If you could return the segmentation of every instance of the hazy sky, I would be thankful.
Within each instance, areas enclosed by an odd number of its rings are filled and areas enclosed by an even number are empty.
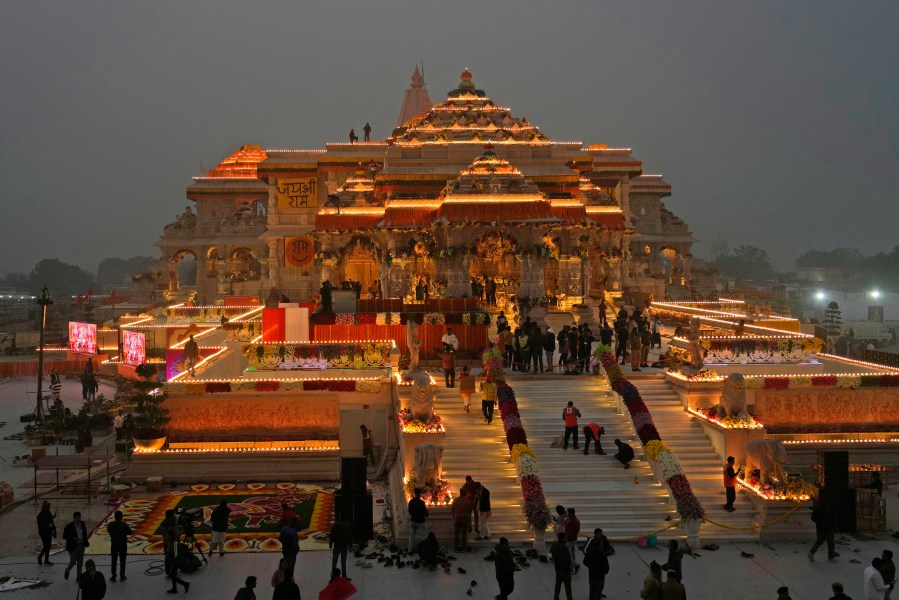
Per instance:
[[[95,270],[100,258],[159,253],[152,244],[185,204],[185,188],[203,164],[210,166],[242,144],[253,143],[272,148],[319,148],[327,141],[344,141],[348,130],[370,121],[377,139],[392,129],[414,64],[422,59],[432,101],[442,100],[467,66],[488,95],[537,124],[550,138],[632,147],[648,173],[663,173],[674,189],[667,207],[686,220],[701,242],[693,251],[701,257],[719,231],[734,246],[751,242],[768,250],[778,267],[789,267],[797,254],[810,247],[855,246],[865,252],[887,250],[899,243],[899,8],[898,2],[599,2],[525,1],[216,2],[9,2],[0,4],[0,252],[4,258],[0,273],[28,269],[40,258],[55,257]]]

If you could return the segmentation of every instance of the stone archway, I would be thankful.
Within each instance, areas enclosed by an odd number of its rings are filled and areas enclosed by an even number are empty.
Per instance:
[[[372,298],[383,295],[381,275],[381,265],[385,255],[384,251],[371,237],[360,235],[352,237],[338,252],[338,264],[342,277],[341,286],[344,281],[358,284],[361,298]]]
[[[496,305],[501,308],[505,308],[507,302],[512,298],[517,297],[521,283],[521,266],[518,258],[521,254],[521,247],[516,237],[505,231],[498,229],[491,229],[480,236],[474,242],[473,253],[469,268],[470,276],[486,286],[488,279],[492,279],[496,285]]]
[[[193,249],[187,248],[182,248],[175,252],[168,261],[169,267],[169,289],[174,292],[183,288],[181,287],[188,287],[195,288],[197,280],[197,266],[198,268],[197,254]]]

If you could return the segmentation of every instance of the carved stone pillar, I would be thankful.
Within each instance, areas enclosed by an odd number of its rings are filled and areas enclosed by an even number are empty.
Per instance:
[[[410,274],[407,267],[410,261],[405,259],[394,259],[390,267],[391,290],[395,297],[404,298],[410,294],[411,288]]]
[[[228,271],[228,263],[223,260],[216,260],[216,269],[217,281],[216,292],[219,297],[223,297],[229,293],[229,283],[228,279],[231,275]]]
[[[278,270],[281,265],[277,264],[278,256],[277,247],[278,243],[277,239],[267,239],[268,255],[267,262],[268,276],[272,284],[274,284],[278,278]]]
[[[545,290],[544,269],[545,261],[532,255],[526,255],[517,258],[520,263],[520,281],[519,297],[536,297],[545,295]]]
[[[459,298],[471,295],[470,272],[471,257],[467,255],[462,256],[457,256],[444,260],[445,275],[447,283],[447,296],[451,298]]]

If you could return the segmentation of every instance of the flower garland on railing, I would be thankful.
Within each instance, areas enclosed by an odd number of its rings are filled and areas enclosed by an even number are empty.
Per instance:
[[[377,325],[400,325],[402,322],[401,313],[395,312],[385,312],[376,314],[375,323]]]
[[[348,342],[342,343],[295,344],[262,343],[248,344],[243,347],[243,354],[247,357],[249,368],[259,370],[353,368],[383,368],[390,363],[391,342]]]
[[[321,391],[375,393],[380,392],[382,387],[381,379],[337,380],[325,380],[311,379],[283,381],[273,380],[249,380],[242,380],[205,382],[179,381],[164,384],[166,392],[172,394],[196,395],[235,392]]]
[[[446,321],[445,315],[441,313],[425,313],[423,319],[423,323],[426,325],[444,325]]]
[[[692,489],[675,455],[662,441],[652,419],[651,415],[637,388],[625,378],[610,347],[601,345],[597,351],[613,390],[622,397],[623,402],[630,415],[639,439],[643,445],[646,458],[656,467],[656,472],[668,488],[675,501],[678,513],[682,519],[702,520],[705,516],[705,511]]]
[[[750,389],[778,390],[804,387],[832,387],[852,389],[857,388],[884,388],[899,387],[899,374],[873,374],[871,375],[816,375],[785,377],[781,376],[761,377],[746,377],[745,382],[745,388]]]
[[[819,492],[815,486],[798,477],[787,478],[786,482],[776,484],[760,482],[757,469],[749,475],[744,474],[736,479],[741,485],[768,500],[777,501],[787,500],[797,502],[807,502]]]
[[[760,429],[764,428],[763,424],[758,421],[755,417],[744,411],[736,415],[724,416],[724,410],[719,404],[705,409],[691,410],[691,414],[727,429]]]
[[[407,408],[400,410],[397,414],[397,418],[404,433],[444,433],[445,429],[441,417],[434,412],[426,423],[413,418],[411,410]]]
[[[467,325],[489,325],[491,321],[491,314],[484,312],[467,312],[462,314],[462,324]]]

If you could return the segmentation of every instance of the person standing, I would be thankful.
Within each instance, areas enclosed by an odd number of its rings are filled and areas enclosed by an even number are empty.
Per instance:
[[[478,511],[480,515],[480,535],[475,539],[480,540],[491,540],[489,525],[489,521],[492,514],[490,499],[490,490],[484,486],[479,482],[475,483],[478,500]]]
[[[415,545],[414,541],[421,532],[423,538],[427,536],[427,519],[429,512],[424,502],[421,498],[422,492],[421,488],[414,489],[414,498],[409,501],[408,506],[408,512],[410,519],[410,525],[408,545],[407,549],[409,553],[413,552]]]
[[[609,564],[605,549],[604,538],[601,528],[595,528],[593,537],[588,542],[583,551],[584,555],[583,564],[588,568],[589,592],[588,600],[601,600],[604,588],[605,578],[609,571]]]
[[[488,425],[492,423],[493,414],[497,399],[497,385],[491,380],[489,374],[487,379],[482,385],[482,411],[485,421]]]
[[[229,524],[229,518],[231,510],[226,499],[222,499],[217,507],[213,510],[210,518],[212,526],[212,533],[210,547],[210,555],[214,552],[217,546],[219,549],[219,556],[224,556],[225,552],[225,537]]]
[[[685,600],[686,596],[684,584],[683,586],[678,575],[673,571],[668,571],[666,581],[660,585],[661,600]]]
[[[351,144],[355,144],[358,139],[357,135],[355,133],[354,128],[351,128],[351,129],[348,136],[349,138],[349,143]]]
[[[279,529],[283,529],[283,527],[289,524],[291,520],[298,517],[295,511],[286,503],[281,503],[281,514],[278,525]]]
[[[558,348],[560,356],[559,360],[560,374],[563,366],[565,366],[569,359],[568,332],[568,325],[563,326],[558,335]]]
[[[601,327],[599,332],[600,338],[600,343],[606,346],[612,347],[613,339],[613,330],[606,321]]]
[[[628,343],[628,331],[625,319],[619,318],[615,323],[614,329],[616,342],[616,352],[615,350],[616,360],[620,357],[620,364],[622,365],[626,364]]]
[[[70,559],[69,563],[64,572],[64,578],[68,580],[70,572],[73,566],[77,567],[77,577],[80,578],[82,574],[83,559],[85,548],[89,546],[88,537],[85,523],[81,519],[81,513],[77,511],[73,513],[73,521],[67,524],[63,531],[63,538],[65,541],[65,549],[69,553]]]
[[[566,373],[572,374],[580,368],[579,355],[579,334],[577,329],[573,326],[569,328],[567,335],[569,355],[566,367]]]
[[[185,343],[184,348],[185,365],[188,370],[191,377],[195,377],[195,367],[199,357],[199,348],[197,343],[194,339],[194,335],[190,335],[189,340]]]
[[[114,515],[114,521],[107,526],[107,531],[110,539],[111,559],[111,574],[110,581],[115,582],[117,578],[117,561],[122,582],[127,579],[125,571],[128,538],[133,532],[129,525],[123,521],[123,511],[117,510]]]
[[[736,497],[737,473],[735,469],[735,456],[727,456],[727,463],[723,469],[723,479],[726,495],[726,501],[724,508],[730,512],[735,512],[734,504]]]
[[[453,352],[457,351],[459,346],[459,341],[457,337],[453,332],[452,328],[447,328],[445,334],[442,336],[441,341],[445,346],[449,346]]]
[[[607,306],[604,298],[601,298],[597,308],[598,316],[601,325],[604,326],[607,324]]]
[[[298,518],[293,518],[281,531],[279,535],[279,541],[281,545],[282,556],[287,560],[287,567],[292,571],[295,567],[296,561],[299,550]]]
[[[547,372],[552,372],[554,366],[553,357],[556,347],[556,337],[552,328],[548,326],[544,335],[543,347],[545,355]]]
[[[560,590],[564,584],[567,600],[572,600],[571,581],[573,562],[564,533],[558,534],[556,542],[551,546],[550,551],[554,565],[555,572],[554,593],[553,600],[559,600],[560,596]]]
[[[615,438],[614,442],[617,448],[617,452],[613,457],[621,463],[624,467],[626,469],[630,468],[630,463],[635,457],[634,451],[630,444],[623,442],[619,439]]]
[[[585,442],[584,455],[588,455],[591,441],[594,441],[595,454],[605,454],[601,446],[601,436],[605,432],[604,428],[595,423],[590,423],[584,426],[583,431]]]
[[[470,413],[471,396],[475,391],[475,379],[473,375],[471,375],[470,368],[466,366],[461,369],[459,380],[459,384],[460,393],[463,403],[463,407],[466,413]]]
[[[257,578],[254,576],[248,576],[245,580],[245,586],[237,591],[234,600],[256,600],[256,596],[254,590],[257,584]]]
[[[667,562],[661,566],[667,573],[672,571],[676,574],[678,583],[683,580],[682,565],[682,560],[684,553],[684,551],[680,549],[677,540],[671,539],[668,545],[669,552]]]
[[[832,585],[833,596],[828,600],[852,600],[852,598],[848,596],[844,593],[844,587],[842,583],[838,582],[834,582]]]
[[[649,368],[648,357],[652,342],[652,338],[650,330],[647,324],[645,322],[641,328],[641,362],[640,367]]]
[[[641,371],[642,347],[641,333],[639,328],[635,327],[629,334],[628,338],[629,342],[630,358],[632,372]]]
[[[570,437],[573,437],[573,447],[575,450],[579,449],[578,432],[578,419],[582,415],[574,405],[573,401],[569,401],[564,409],[562,415],[565,427],[563,445],[563,450],[567,450]]]
[[[442,351],[437,352],[441,359],[445,377],[445,383],[447,388],[453,388],[455,383],[455,352],[451,345],[444,343]]]
[[[468,533],[474,532],[479,534],[479,516],[478,512],[479,502],[479,488],[476,481],[469,475],[465,475],[465,483],[461,488],[466,492],[467,498],[471,505],[471,516],[467,530]],[[472,520],[474,524],[472,528]]]
[[[523,372],[529,372],[529,357],[530,351],[528,330],[519,327],[516,331],[515,342],[515,364],[513,364],[513,370],[517,370]]]
[[[508,327],[508,318],[504,315],[504,311],[500,311],[500,312],[496,319],[496,325],[498,333],[505,331]]]
[[[106,589],[106,582],[104,576],[96,570],[95,562],[91,559],[88,559],[85,564],[85,572],[78,577],[78,582],[80,594],[82,600],[101,600],[105,597]]]
[[[514,590],[514,573],[519,570],[514,561],[509,541],[506,537],[501,537],[498,544],[494,549],[495,557],[495,572],[500,594],[495,598],[498,600],[507,600],[509,596]]]
[[[56,514],[50,511],[50,503],[45,500],[42,503],[41,509],[37,516],[37,524],[39,536],[43,545],[41,551],[38,556],[38,565],[44,564],[53,565],[49,558],[49,554],[53,538],[56,537],[57,531],[54,521]]]
[[[116,439],[118,441],[122,440],[124,434],[123,430],[124,424],[124,416],[122,412],[123,411],[119,411],[114,418],[114,427]]]
[[[360,425],[360,429],[362,437],[363,447],[363,456],[367,457],[371,465],[375,465],[375,459],[373,449],[373,442],[371,432],[371,430],[364,425]]]
[[[567,517],[567,512],[562,504],[555,507],[556,514],[553,518],[553,533],[557,535],[561,533],[565,534],[565,524]]]
[[[650,571],[645,578],[643,587],[639,596],[645,600],[661,600],[661,576],[662,572],[661,567],[656,561],[652,561],[650,565]]]
[[[871,565],[865,569],[863,575],[864,597],[866,600],[871,599],[879,600],[885,598],[885,593],[890,590],[890,586],[885,583],[880,570],[882,567],[882,559],[879,557],[875,557]]]
[[[180,537],[180,533],[173,509],[168,509],[165,514],[165,518],[162,524],[163,534],[164,562],[164,569],[166,573],[172,581],[172,587],[166,593],[173,594],[177,593],[177,585],[181,584],[186,594],[191,584],[178,577],[178,567],[176,559],[176,550]]]
[[[341,569],[342,573],[347,574],[346,567],[347,556],[353,533],[350,525],[344,518],[342,514],[338,514],[331,529],[329,537],[329,548],[333,548],[332,553],[332,571],[336,568],[337,560],[339,555],[341,562]]]
[[[282,556],[282,557],[279,561],[278,567],[272,575],[271,579],[270,584],[272,588],[276,587],[280,582],[284,580],[284,574],[288,567],[288,560]]]
[[[461,487],[459,496],[454,499],[451,508],[451,512],[454,522],[454,549],[458,552],[463,552],[468,550],[467,536],[469,527],[472,508],[472,504],[467,497],[467,490]]]
[[[370,136],[372,128],[368,122],[367,121],[364,127],[363,126],[364,139],[365,143],[370,141]]]
[[[528,362],[533,364],[533,371],[536,375],[539,365],[539,372],[543,373],[543,361],[545,337],[537,325],[533,325],[532,328],[529,341],[530,347],[530,359]]]
[[[301,596],[299,587],[294,580],[294,570],[289,568],[285,572],[284,580],[276,586],[273,593],[272,600],[301,600]]]
[[[889,588],[884,596],[884,600],[889,600],[895,584],[896,574],[896,567],[893,561],[893,553],[889,550],[883,550],[881,558],[881,566],[880,571],[885,583]]]
[[[565,527],[565,538],[567,546],[571,559],[572,570],[575,574],[579,569],[576,559],[576,555],[577,543],[581,525],[579,520],[576,516],[576,510],[572,507],[567,508],[567,515]]]
[[[657,317],[652,320],[652,343],[651,348],[653,344],[657,348],[661,349],[662,345],[661,340],[661,320]]]
[[[834,522],[835,517],[826,500],[822,498],[812,512],[811,519],[815,523],[816,531],[816,539],[808,553],[809,560],[814,562],[814,555],[818,548],[826,542],[828,551],[828,561],[834,561],[839,554],[835,552]]]

